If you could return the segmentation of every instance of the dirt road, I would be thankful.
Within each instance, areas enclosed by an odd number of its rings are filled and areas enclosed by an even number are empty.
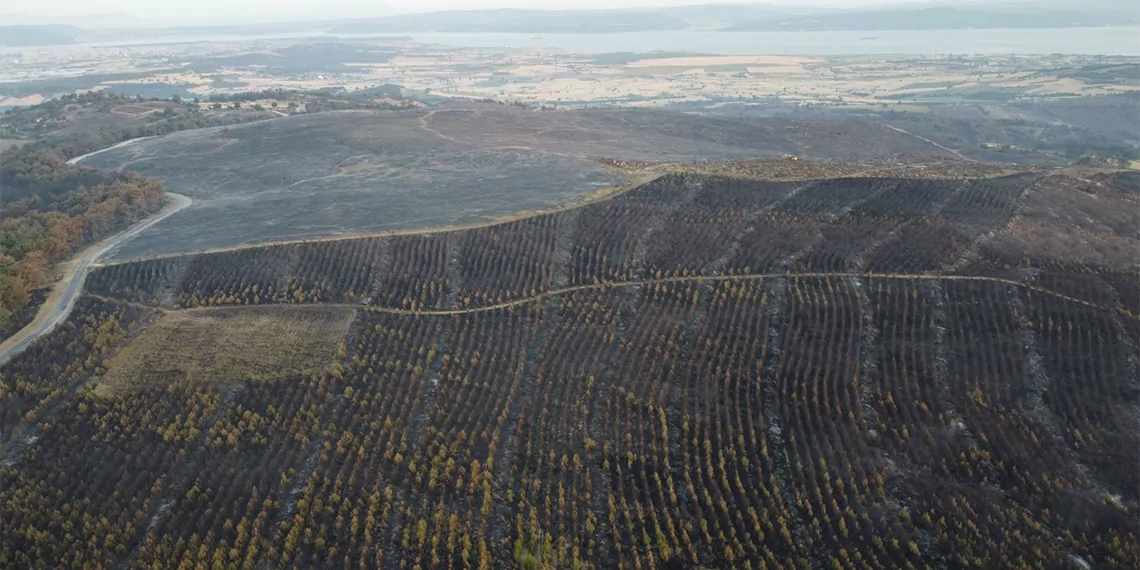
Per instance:
[[[407,309],[351,303],[321,302],[310,306],[337,307],[376,313],[418,317],[454,316],[497,311],[521,306],[580,291],[601,290],[661,284],[748,281],[774,279],[794,280],[799,279],[851,279],[978,282],[1012,286],[1099,310],[1120,313],[1121,307],[1098,304],[1092,301],[1071,296],[1029,283],[1000,277],[928,273],[914,274],[851,272],[835,272],[763,273],[743,273],[724,275],[697,275],[655,278],[615,282],[605,281],[564,287],[509,301],[473,307],[449,309]],[[268,304],[247,306],[241,305],[223,305],[188,308],[161,308],[165,312],[200,312],[234,310],[253,310],[276,306],[298,306]],[[91,296],[110,302],[123,302],[142,307],[150,307],[144,304],[96,295]]]
[[[33,321],[0,344],[0,366],[5,364],[41,337],[51,331],[69,315],[83,288],[84,281],[92,264],[113,248],[131,239],[160,221],[190,205],[193,201],[185,196],[168,192],[169,202],[161,211],[131,227],[90,247],[71,260],[61,265],[63,275],[55,285]]]
[[[614,282],[589,283],[561,288],[514,300],[476,307],[457,309],[408,309],[341,303],[325,303],[326,306],[341,306],[355,308],[369,312],[413,316],[451,316],[496,311],[531,303],[553,297],[586,290],[619,288],[672,283],[692,283],[778,279],[799,279],[848,278],[871,279],[953,281],[984,282],[1018,287],[1096,309],[1116,312],[1117,307],[1101,305],[1087,300],[1070,296],[1028,283],[999,277],[937,274],[906,274],[851,272],[803,272],[799,273],[757,273],[722,275],[696,275]]]
[[[67,164],[74,165],[89,157],[132,144],[155,137],[152,136],[148,137],[141,137],[124,141],[109,147],[88,153],[75,157],[67,161]]]
[[[883,126],[894,131],[912,136],[919,140],[920,140],[950,153],[963,160],[969,162],[979,162],[976,160],[968,157],[956,150],[943,145],[928,138],[916,134],[898,127],[883,124]]]

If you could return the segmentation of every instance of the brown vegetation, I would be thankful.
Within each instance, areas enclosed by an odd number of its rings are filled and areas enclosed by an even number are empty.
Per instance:
[[[903,177],[915,179],[967,179],[1002,176],[1033,169],[1029,168],[991,164],[928,156],[904,156],[889,162],[852,162],[812,160],[791,155],[780,158],[742,159],[693,163],[689,162],[681,163],[634,161],[610,158],[601,159],[602,164],[628,171],[680,171],[698,174],[731,176],[751,179],[795,181],[828,178],[873,177]]]
[[[159,210],[165,202],[163,186],[158,180],[129,175],[116,180],[88,188],[81,184],[73,190],[55,196],[34,194],[28,198],[3,203],[0,209],[0,324],[29,302],[31,292],[49,284],[52,265],[84,245],[95,242]],[[6,153],[4,168],[6,177],[37,184],[45,177],[53,176],[53,168],[71,169],[47,150],[48,160],[28,160],[32,165],[28,170],[19,170],[29,163],[17,161],[15,153]]]
[[[168,313],[147,328],[109,361],[107,373],[98,381],[98,393],[112,394],[144,384],[162,386],[177,382],[204,387],[244,380],[264,380],[325,371],[332,366],[337,346],[343,342],[353,315],[352,309],[337,307],[257,307],[204,309]]]
[[[1010,251],[1022,251],[1028,256],[1039,259],[1053,258],[1069,263],[1080,263],[1119,267],[1124,267],[1140,261],[1140,253],[1136,247],[1137,236],[1140,231],[1140,194],[1122,188],[1077,176],[1059,175],[1035,186],[1025,199],[1026,206],[1010,226],[997,237],[1003,248]]]

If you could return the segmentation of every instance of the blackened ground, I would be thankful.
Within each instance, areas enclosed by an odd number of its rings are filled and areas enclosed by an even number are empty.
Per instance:
[[[169,190],[194,198],[194,204],[124,246],[111,257],[121,259],[286,239],[472,223],[568,202],[607,186],[623,185],[625,180],[603,169],[595,159],[605,157],[647,161],[694,161],[789,154],[823,159],[870,160],[906,154],[947,155],[944,151],[907,134],[863,122],[771,119],[727,120],[671,112],[636,110],[530,111],[499,105],[455,105],[423,110],[383,112],[334,112],[281,118],[244,125],[182,132],[101,153],[83,162],[89,167],[135,171],[164,179]]]

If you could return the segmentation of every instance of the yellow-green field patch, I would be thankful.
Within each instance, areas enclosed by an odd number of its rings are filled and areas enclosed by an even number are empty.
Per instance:
[[[302,306],[259,306],[212,308],[176,311],[167,314],[145,329],[110,361],[107,372],[97,385],[97,391],[107,395],[149,384],[193,383],[203,385],[215,385],[250,379],[261,380],[324,370],[332,367],[338,346],[344,340],[355,311],[344,307]]]

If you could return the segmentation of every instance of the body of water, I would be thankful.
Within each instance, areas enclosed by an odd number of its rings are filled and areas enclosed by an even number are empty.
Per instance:
[[[498,48],[554,48],[573,51],[604,52],[687,51],[728,55],[820,55],[837,56],[860,55],[979,54],[1083,54],[1140,56],[1140,27],[1099,27],[1095,28],[950,30],[859,31],[816,32],[812,31],[772,32],[706,32],[684,31],[593,34],[438,33],[407,34],[419,42],[467,47]]]

